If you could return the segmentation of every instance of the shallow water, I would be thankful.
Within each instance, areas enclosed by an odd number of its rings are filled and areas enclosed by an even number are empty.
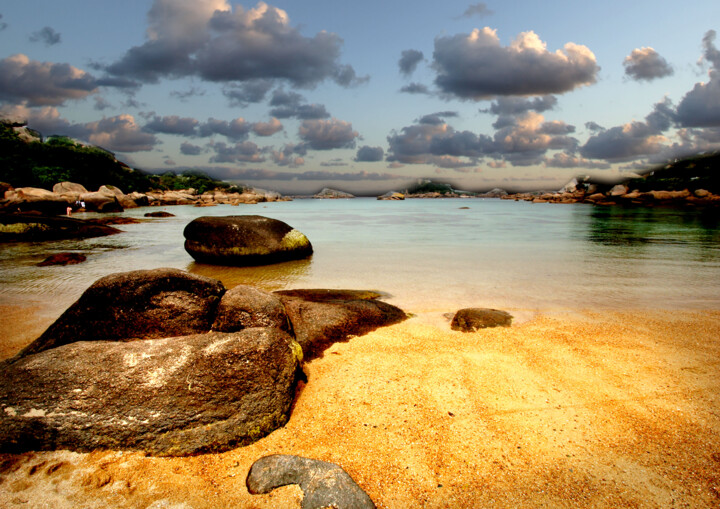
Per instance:
[[[251,284],[270,290],[311,287],[373,289],[389,294],[387,300],[410,312],[447,311],[469,306],[528,310],[654,308],[687,309],[720,308],[720,228],[717,214],[661,209],[602,208],[585,205],[536,204],[492,199],[456,199],[389,201],[354,199],[350,200],[299,200],[264,204],[202,208],[187,206],[166,207],[176,217],[145,220],[144,214],[159,208],[130,209],[121,215],[143,218],[142,224],[118,225],[123,234],[94,239],[0,245],[0,304],[39,303],[51,313],[59,314],[99,277],[115,272],[171,266],[219,279],[229,288],[238,284]],[[193,218],[203,215],[234,215],[255,214],[281,219],[309,236],[315,251],[310,259],[249,269],[196,264],[183,248],[183,229]],[[47,255],[65,251],[83,252],[89,259],[83,264],[60,267],[36,267]]]

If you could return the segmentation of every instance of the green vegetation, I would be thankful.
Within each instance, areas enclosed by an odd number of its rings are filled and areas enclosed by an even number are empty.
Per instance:
[[[67,137],[61,136],[50,136],[44,143],[39,135],[37,141],[27,142],[22,140],[9,123],[0,122],[0,182],[5,182],[15,187],[34,187],[52,190],[53,185],[59,182],[68,181],[83,185],[88,190],[93,191],[104,185],[114,185],[127,194],[134,191],[143,192],[154,190],[176,190],[194,188],[200,193],[217,188],[229,191],[242,191],[242,189],[225,182],[213,179],[196,170],[179,174],[168,172],[162,175],[152,175],[129,167],[116,159],[112,153],[98,147],[84,146]]]
[[[450,194],[457,192],[448,184],[441,183],[437,183],[427,180],[426,180],[411,188],[407,190],[409,194],[422,194],[431,193]]]
[[[720,193],[720,153],[716,152],[686,158],[678,160],[661,167],[642,177],[630,180],[626,183],[630,189],[637,189],[642,192],[654,190],[680,191],[686,189],[693,191],[700,189],[704,189],[713,193]]]

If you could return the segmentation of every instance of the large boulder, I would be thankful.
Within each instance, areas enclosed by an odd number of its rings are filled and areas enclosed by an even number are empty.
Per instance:
[[[55,215],[65,214],[68,206],[72,202],[71,198],[40,188],[25,187],[6,191],[2,205],[2,209],[11,212],[39,212],[44,214]]]
[[[117,197],[116,194],[106,189],[103,193],[99,191],[95,192],[84,193],[80,195],[79,200],[84,203],[84,207],[87,211],[104,212],[121,212],[124,210]]]
[[[321,356],[325,350],[335,342],[347,341],[351,337],[368,333],[380,327],[401,322],[408,317],[401,309],[386,303],[375,299],[376,293],[370,292],[319,290],[293,290],[286,292],[276,292],[282,301],[293,328],[295,338],[302,347],[305,358],[310,359]]]
[[[243,285],[238,285],[225,293],[219,305],[212,330],[224,332],[232,332],[254,327],[268,327],[277,328],[287,331],[291,330],[290,323],[283,304],[279,297],[251,286]]]
[[[312,245],[305,235],[282,221],[257,215],[243,215],[239,216],[211,217],[199,217],[188,224],[184,231],[186,251],[198,262],[211,264],[244,266],[269,264],[305,258],[313,254]]]
[[[225,289],[221,282],[175,269],[164,268],[112,274],[98,280],[37,339],[20,352],[19,357],[78,341],[152,339],[206,332],[210,331],[218,305]]]
[[[172,338],[129,342],[92,341],[74,343],[18,359],[0,371],[0,453],[65,448],[78,451],[102,449],[138,449],[152,455],[175,456],[224,451],[254,442],[287,422],[296,388],[300,352],[298,345],[280,329],[256,328],[234,333],[212,333]]]
[[[121,233],[121,230],[108,226],[96,224],[68,217],[52,216],[45,216],[30,214],[1,214],[0,219],[0,242],[38,241],[97,237]]]
[[[259,458],[251,467],[246,480],[248,491],[252,494],[265,494],[278,487],[294,484],[298,485],[303,492],[302,509],[340,508],[347,509],[372,509],[376,507],[370,498],[350,476],[338,464],[298,456],[277,454]]]
[[[89,193],[88,191],[83,185],[76,183],[66,181],[58,183],[53,186],[53,192],[62,195],[66,195],[70,196],[73,201],[78,200],[81,194]]]

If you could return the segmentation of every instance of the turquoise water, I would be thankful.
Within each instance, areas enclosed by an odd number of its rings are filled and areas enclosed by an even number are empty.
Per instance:
[[[96,239],[0,245],[0,305],[22,302],[39,303],[58,315],[98,278],[114,272],[171,266],[222,280],[228,288],[243,282],[271,290],[309,287],[375,289],[389,294],[387,300],[410,312],[447,311],[469,306],[532,310],[656,308],[685,309],[720,308],[720,227],[717,215],[662,209],[601,208],[584,205],[537,204],[490,199],[465,199],[380,201],[374,199],[300,200],[264,204],[202,208],[187,206],[166,207],[176,217],[118,226],[123,234]],[[196,264],[183,248],[183,229],[193,218],[203,215],[234,215],[255,214],[281,219],[309,236],[315,251],[310,259],[264,267],[238,268]],[[36,267],[47,255],[65,251],[81,251],[89,257],[86,263],[62,267]],[[157,207],[127,210],[123,215],[140,218]]]

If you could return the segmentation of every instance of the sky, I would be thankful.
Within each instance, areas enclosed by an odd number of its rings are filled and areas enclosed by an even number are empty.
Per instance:
[[[24,122],[44,135],[63,135],[110,150],[130,166],[154,173],[199,169],[216,178],[288,194],[311,194],[325,187],[367,195],[402,189],[424,178],[472,191],[557,189],[578,174],[616,181],[680,157],[720,149],[720,2],[714,0],[553,1],[421,2],[406,0],[342,2],[335,0],[281,0],[271,3],[238,3],[227,0],[30,0],[0,4],[0,118]]]

